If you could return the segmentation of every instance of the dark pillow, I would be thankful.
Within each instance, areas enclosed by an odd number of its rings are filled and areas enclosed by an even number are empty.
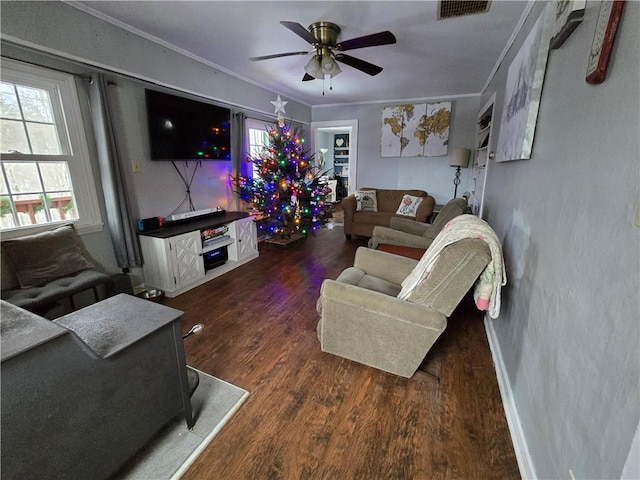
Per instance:
[[[2,242],[2,248],[7,261],[17,276],[21,288],[29,288],[43,285],[53,280],[76,273],[80,271],[95,268],[92,264],[86,260],[82,253],[73,225],[66,225],[53,230]]]

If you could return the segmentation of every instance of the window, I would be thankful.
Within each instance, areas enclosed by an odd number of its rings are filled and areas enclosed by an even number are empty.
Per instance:
[[[270,145],[268,133],[268,129],[274,127],[267,123],[252,119],[247,119],[246,124],[248,139],[249,153],[252,159],[259,158],[262,152]],[[255,179],[259,176],[257,167],[254,162],[252,165],[252,175]]]
[[[73,221],[80,232],[101,230],[102,226],[86,140],[84,133],[74,78],[70,75],[2,58],[0,89],[0,228],[4,235],[8,232],[21,233],[36,226]]]

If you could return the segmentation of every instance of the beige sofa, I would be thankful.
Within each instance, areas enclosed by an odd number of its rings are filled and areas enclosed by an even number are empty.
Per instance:
[[[336,280],[324,280],[317,304],[317,310],[321,317],[317,329],[322,351],[336,355],[404,377],[411,377],[419,367],[429,350],[446,327],[447,319],[490,261],[491,253],[487,244],[478,239],[471,238],[461,240],[445,248],[427,278],[421,282],[407,300],[397,298],[403,281],[418,265],[419,261],[389,253],[362,247],[357,250],[353,266],[345,269]]]
[[[391,219],[396,217],[414,220],[420,222],[426,222],[432,212],[435,203],[435,199],[422,190],[403,190],[368,188],[362,188],[358,190],[376,190],[377,211],[357,211],[357,203],[354,193],[342,199],[341,206],[344,213],[344,233],[349,240],[353,235],[372,237],[374,227],[379,226],[389,227]],[[396,214],[398,209],[405,194],[418,197],[425,197],[417,209],[415,218]]]

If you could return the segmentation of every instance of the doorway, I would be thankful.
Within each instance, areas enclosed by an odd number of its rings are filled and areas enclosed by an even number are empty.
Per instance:
[[[341,181],[345,188],[344,194],[334,197],[334,202],[339,202],[341,198],[356,191],[357,179],[357,120],[340,120],[336,121],[310,122],[315,155],[319,165],[324,161],[324,167],[323,171],[327,171],[327,176],[331,179],[338,179],[338,185]],[[338,187],[337,192],[342,190]]]

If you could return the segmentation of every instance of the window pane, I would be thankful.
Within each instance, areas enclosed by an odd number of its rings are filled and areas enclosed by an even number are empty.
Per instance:
[[[12,213],[10,203],[9,196],[0,196],[0,228],[11,228],[16,226]]]
[[[2,153],[13,153],[17,152],[27,154],[31,154],[23,122],[20,121],[4,120],[0,120],[0,129],[1,133],[0,142],[0,149]]]
[[[41,162],[40,167],[42,178],[44,185],[44,190],[47,192],[63,190],[69,190],[72,188],[67,163],[65,162]]]
[[[49,201],[50,213],[53,220],[73,220],[78,218],[78,216],[73,199],[73,195],[71,191],[61,192],[50,194],[47,197]]]
[[[46,214],[44,210],[43,195],[20,195],[14,197],[15,205],[20,224],[20,225],[24,226],[38,224],[47,223]]]
[[[0,194],[3,195],[9,194],[8,193],[8,191],[4,177],[4,175],[0,175]]]
[[[255,158],[260,157],[263,150],[263,147],[261,146],[251,146],[250,150],[250,154],[252,158]]]
[[[41,192],[43,191],[37,170],[36,162],[19,162],[21,163],[4,162],[5,170],[7,177],[7,181],[13,193]]]
[[[0,197],[0,216],[11,215],[11,210],[10,197],[7,195],[3,195],[1,196]]]
[[[24,119],[28,121],[35,121],[40,122],[53,123],[52,109],[49,97],[49,93],[45,90],[22,86],[16,86],[19,95],[23,113]]]
[[[55,126],[47,124],[41,124],[28,123],[26,124],[29,134],[29,138],[31,142],[32,150],[34,154],[51,154],[53,155],[62,153]]]
[[[0,85],[0,116],[5,118],[22,119],[13,84],[2,82]]]

